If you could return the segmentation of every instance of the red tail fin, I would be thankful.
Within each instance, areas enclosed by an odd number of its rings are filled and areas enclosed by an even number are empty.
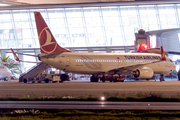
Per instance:
[[[161,59],[162,61],[166,60],[165,53],[162,46],[161,47]]]
[[[40,13],[41,12],[34,12],[35,18],[37,29],[39,40],[40,47],[41,51],[41,53],[55,53],[63,51],[67,52],[71,52],[71,51],[66,49],[59,46],[51,32],[44,20]]]
[[[10,48],[14,56],[15,60],[20,62],[21,61],[18,56],[17,56],[12,48]]]

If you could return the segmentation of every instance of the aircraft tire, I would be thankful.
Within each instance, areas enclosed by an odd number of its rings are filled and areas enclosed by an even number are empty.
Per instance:
[[[101,78],[102,82],[105,82],[105,77],[104,76]]]
[[[49,79],[45,79],[45,83],[49,83]]]
[[[109,81],[112,82],[112,80]]]
[[[26,78],[22,80],[24,81],[22,82],[27,83],[27,79]]]
[[[61,81],[58,81],[61,83],[65,81],[67,79],[64,77],[62,77]]]
[[[52,83],[56,83],[58,81],[52,81]]]
[[[32,81],[32,83],[35,83],[35,81]]]
[[[95,77],[95,82],[98,82],[99,80],[98,76],[96,79]]]
[[[59,83],[63,83],[63,80],[62,80],[60,81],[59,82]]]
[[[161,79],[160,77],[160,82],[165,81],[163,77]]]
[[[113,82],[117,82],[117,80],[115,79],[113,79]]]
[[[90,81],[90,82],[94,82],[94,76],[91,76]]]

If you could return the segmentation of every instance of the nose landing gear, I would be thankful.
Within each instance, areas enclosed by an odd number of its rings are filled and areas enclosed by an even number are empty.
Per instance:
[[[163,75],[164,74],[160,74],[160,82],[165,81]]]
[[[98,82],[99,78],[97,76],[93,75],[92,77],[91,75],[90,82]]]

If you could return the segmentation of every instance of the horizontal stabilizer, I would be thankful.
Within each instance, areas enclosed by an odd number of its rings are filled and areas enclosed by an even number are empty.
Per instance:
[[[12,48],[10,48],[13,54],[16,61],[21,61]]]
[[[27,54],[21,53],[17,53],[17,54],[30,56],[37,57],[39,56],[37,55]]]
[[[66,51],[62,51],[60,52],[47,54],[40,54],[40,57],[50,58],[54,58],[60,54],[61,54]]]

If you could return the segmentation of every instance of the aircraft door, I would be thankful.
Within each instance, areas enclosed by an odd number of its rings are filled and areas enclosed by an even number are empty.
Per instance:
[[[66,67],[69,67],[70,65],[70,57],[68,56],[66,56]]]

